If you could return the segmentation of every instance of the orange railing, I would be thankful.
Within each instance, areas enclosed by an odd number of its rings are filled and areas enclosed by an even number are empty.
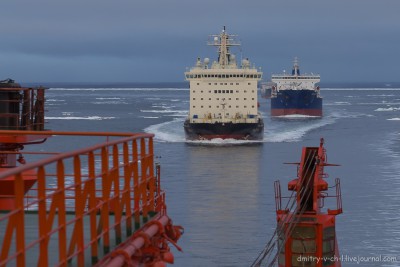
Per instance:
[[[35,265],[39,266],[70,265],[86,266],[96,262],[154,216],[162,216],[165,212],[165,199],[159,185],[159,175],[154,171],[153,134],[86,133],[56,132],[45,131],[32,134],[107,136],[107,141],[90,147],[59,154],[0,173],[0,179],[15,177],[14,187],[16,208],[6,213],[0,214],[0,226],[2,230],[0,234],[1,249],[0,266],[18,266]],[[36,175],[37,185],[24,196],[24,177],[28,175]],[[19,131],[4,131],[15,135]],[[110,142],[110,136],[114,136]]]

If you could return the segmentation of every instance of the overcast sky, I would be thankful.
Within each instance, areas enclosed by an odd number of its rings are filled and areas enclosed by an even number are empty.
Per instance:
[[[197,57],[216,59],[216,48],[206,46],[208,35],[219,33],[224,25],[229,33],[237,34],[241,40],[243,57],[247,57],[264,72],[264,79],[269,80],[271,73],[280,73],[283,69],[290,70],[294,56],[299,57],[302,72],[320,73],[322,82],[347,82],[374,81],[393,82],[400,81],[400,0],[253,0],[204,0],[200,1],[182,0],[132,0],[128,1],[116,0],[2,0],[0,4],[0,79],[9,77],[21,82],[184,82],[184,70],[195,63]]]

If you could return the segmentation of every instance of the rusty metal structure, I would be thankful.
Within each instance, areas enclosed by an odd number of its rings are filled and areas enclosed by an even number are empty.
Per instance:
[[[181,250],[176,243],[183,232],[183,228],[173,224],[167,213],[165,194],[161,188],[160,165],[154,162],[153,134],[143,134],[102,132],[62,132],[44,130],[44,88],[25,88],[14,86],[9,82],[0,86],[1,109],[0,114],[0,208],[0,242],[1,246],[0,266],[89,266],[146,266],[150,267],[163,266],[174,261],[174,257],[170,250],[170,244]],[[24,145],[43,143],[47,137],[56,138],[60,137],[71,138],[69,144],[74,144],[81,138],[97,138],[99,141],[93,145],[65,152],[23,152]],[[30,163],[26,163],[25,156],[30,158],[40,154],[41,158]]]
[[[322,137],[319,147],[303,147],[301,161],[297,163],[290,163],[298,166],[297,174],[297,178],[288,183],[288,190],[293,192],[290,197],[282,197],[281,193],[281,189],[279,181],[275,181],[275,192],[277,223],[277,227],[273,235],[257,259],[253,262],[252,266],[269,266],[290,267],[311,266],[318,267],[327,266],[336,267],[341,266],[339,251],[336,235],[335,224],[335,217],[342,213],[342,206],[340,180],[337,177],[333,186],[329,187],[328,182],[324,181],[330,176],[323,169],[327,166],[339,166],[336,164],[331,164],[327,163],[326,151],[324,147],[324,140]],[[335,205],[334,209],[324,209],[326,200]],[[282,206],[282,198],[286,198],[288,201],[285,207]]]

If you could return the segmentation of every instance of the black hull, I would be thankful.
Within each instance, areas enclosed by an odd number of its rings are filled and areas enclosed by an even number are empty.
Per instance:
[[[187,140],[208,140],[216,138],[227,139],[250,140],[262,140],[263,138],[264,127],[263,120],[259,119],[257,123],[231,123],[233,122],[225,123],[191,123],[187,119],[184,124],[185,135]]]

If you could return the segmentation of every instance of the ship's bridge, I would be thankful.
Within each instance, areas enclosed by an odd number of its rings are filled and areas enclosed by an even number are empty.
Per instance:
[[[213,69],[207,69],[209,70],[205,70],[197,71],[195,70],[188,72],[185,73],[185,78],[189,81],[193,79],[248,79],[255,79],[260,80],[262,77],[262,73],[257,71],[258,70],[254,69],[243,71],[242,69],[230,70],[224,69],[222,73],[220,70],[217,71]]]

